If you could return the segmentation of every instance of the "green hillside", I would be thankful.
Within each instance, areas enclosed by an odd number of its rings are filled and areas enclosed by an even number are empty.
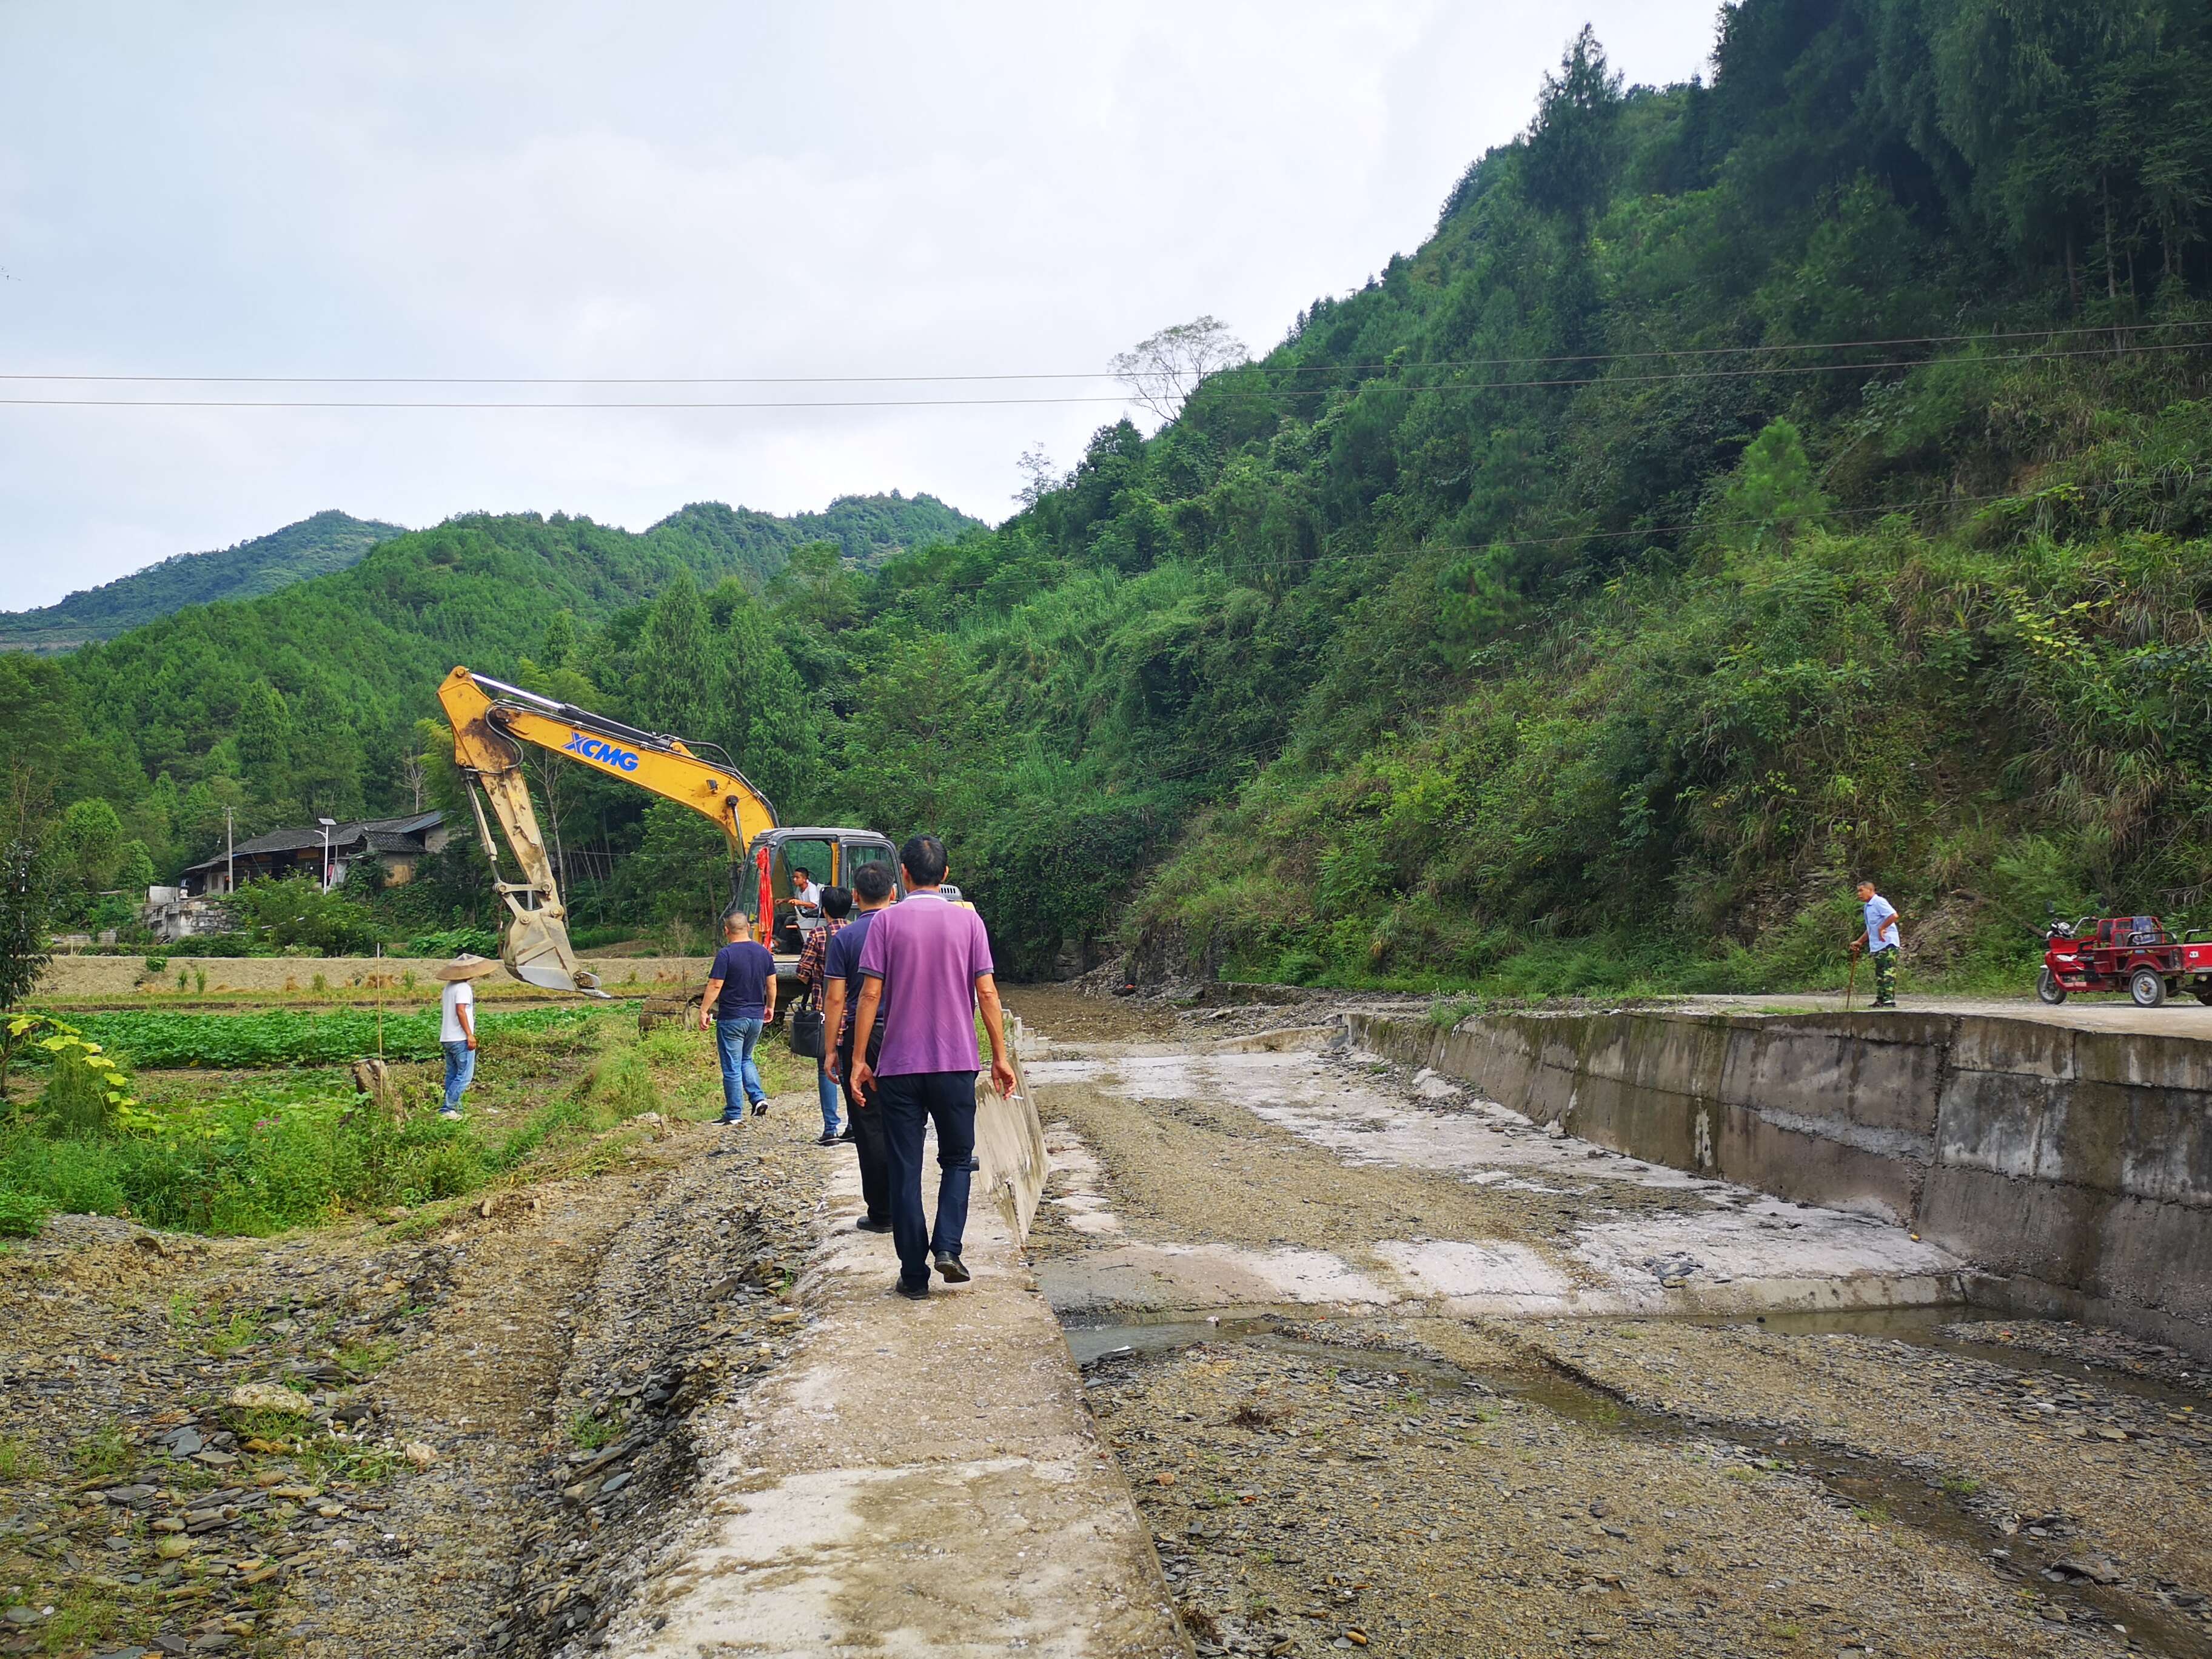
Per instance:
[[[635,538],[563,520],[468,520],[391,542],[353,569],[246,606],[205,607],[88,651],[0,702],[47,699],[19,738],[78,792],[102,793],[160,863],[186,852],[226,793],[269,813],[345,797],[392,803],[437,673],[463,658],[726,746],[792,816],[940,830],[1016,970],[1079,967],[1127,945],[1142,971],[1519,989],[1781,986],[1840,973],[1850,877],[1870,870],[1904,913],[1912,972],[2012,973],[2045,902],[2212,915],[2212,13],[2175,3],[2000,5],[1994,0],[1745,0],[1723,10],[1711,82],[1626,88],[1587,36],[1568,52],[1523,137],[1471,166],[1429,240],[1355,294],[1316,301],[1261,362],[1212,375],[1161,432],[1105,427],[1065,481],[1017,517],[861,569],[826,544],[798,551],[765,581],[745,525],[694,512]],[[551,768],[564,834],[616,872],[580,896],[586,921],[711,915],[713,837],[610,785]]]
[[[63,658],[0,654],[0,729],[16,770],[52,791],[57,806],[102,801],[113,811],[69,833],[104,850],[81,857],[64,886],[130,885],[117,872],[141,859],[157,873],[177,869],[218,845],[228,806],[241,834],[314,815],[410,809],[424,783],[417,721],[437,715],[436,684],[459,661],[504,678],[534,674],[533,657],[556,668],[584,647],[607,659],[612,688],[574,688],[617,712],[655,720],[670,698],[685,713],[694,688],[724,689],[734,663],[705,639],[683,641],[635,696],[621,690],[651,599],[677,587],[726,626],[765,614],[758,590],[782,592],[787,568],[838,574],[975,524],[931,497],[843,497],[824,513],[784,519],[708,504],[690,507],[636,535],[562,515],[470,515],[385,541],[352,567],[249,601],[196,605]],[[739,672],[747,687],[728,693],[717,716],[770,684],[799,696],[787,659],[775,647],[774,672]],[[615,837],[635,842],[641,801],[614,801]],[[763,778],[786,781],[789,768],[770,756]],[[662,725],[698,732],[699,724],[662,719]]]
[[[345,568],[359,561],[376,544],[402,532],[402,526],[359,519],[328,509],[275,532],[219,551],[179,555],[94,588],[73,593],[54,605],[0,615],[0,650],[61,651],[107,638],[191,605],[256,598],[304,579]]]

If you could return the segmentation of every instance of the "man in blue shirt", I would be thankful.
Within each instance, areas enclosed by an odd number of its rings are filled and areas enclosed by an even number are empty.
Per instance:
[[[1870,954],[1875,981],[1875,1007],[1896,1007],[1896,974],[1899,942],[1897,910],[1877,890],[1872,881],[1861,881],[1856,892],[1863,908],[1864,934],[1853,943],[1854,952],[1863,946]]]
[[[726,1104],[720,1121],[726,1125],[743,1121],[748,1100],[755,1115],[765,1115],[769,1103],[754,1057],[761,1033],[775,1012],[776,967],[772,951],[750,937],[746,916],[734,909],[723,918],[724,944],[714,958],[701,1009],[701,1030],[707,1030],[711,1020],[715,1029]]]
[[[866,1232],[887,1233],[891,1230],[888,1158],[881,1108],[855,1094],[852,1087],[854,1020],[863,983],[859,958],[874,918],[891,902],[893,883],[888,865],[875,861],[860,866],[854,877],[854,907],[843,927],[830,941],[826,963],[825,1029],[830,1040],[829,1073],[844,1085],[848,1122],[855,1145],[866,1212],[855,1226]]]

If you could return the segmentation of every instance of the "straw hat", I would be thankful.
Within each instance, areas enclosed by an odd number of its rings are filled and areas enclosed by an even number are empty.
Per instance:
[[[472,953],[464,952],[435,970],[435,976],[442,981],[453,981],[478,979],[497,971],[501,964],[498,960],[483,958]]]

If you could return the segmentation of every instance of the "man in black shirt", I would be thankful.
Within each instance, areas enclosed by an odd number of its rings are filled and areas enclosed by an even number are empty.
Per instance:
[[[762,1032],[775,1013],[777,969],[772,951],[750,937],[746,916],[734,909],[723,918],[724,945],[715,957],[701,1008],[700,1027],[703,1031],[712,1023],[715,1030],[726,1103],[721,1123],[742,1122],[748,1100],[755,1115],[765,1115],[769,1101],[753,1055]]]

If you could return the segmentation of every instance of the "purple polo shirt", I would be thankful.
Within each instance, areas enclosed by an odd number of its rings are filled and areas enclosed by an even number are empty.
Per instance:
[[[974,980],[994,971],[985,926],[975,910],[956,906],[935,892],[915,892],[875,915],[862,945],[860,965],[863,975],[882,980],[885,985],[878,1018],[887,1029],[876,1074],[884,1076],[980,1070],[980,1059],[974,1018]]]

